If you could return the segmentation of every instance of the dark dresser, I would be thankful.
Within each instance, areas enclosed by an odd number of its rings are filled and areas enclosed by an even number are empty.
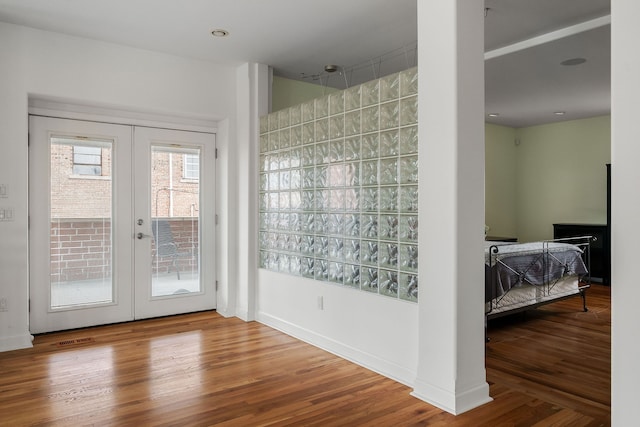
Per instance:
[[[560,224],[553,224],[554,230],[554,238],[561,238],[587,236],[593,236],[594,240],[591,243],[591,277],[594,282],[601,282],[605,285],[610,285],[610,257],[610,240],[607,224],[558,223]]]

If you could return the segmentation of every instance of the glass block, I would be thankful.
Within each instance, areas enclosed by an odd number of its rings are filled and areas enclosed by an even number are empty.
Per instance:
[[[396,269],[398,265],[398,244],[389,242],[379,242],[379,264],[381,267],[392,268]]]
[[[401,215],[400,218],[400,227],[399,225],[400,239],[401,241],[405,241],[418,242],[418,217],[411,215],[412,216]]]
[[[299,191],[291,191],[290,196],[290,208],[293,210],[301,210],[302,208],[301,192]]]
[[[339,211],[341,212],[345,210],[345,191],[342,187],[341,189],[333,189],[329,190],[329,209],[332,211]]]
[[[345,91],[339,91],[329,95],[329,106],[331,115],[339,114],[344,112],[344,99]]]
[[[302,188],[301,187],[301,170],[299,169],[292,169],[290,172],[290,188],[293,190]]]
[[[274,252],[270,252],[269,254],[268,263],[268,269],[272,271],[279,271],[279,254]]]
[[[302,153],[302,149],[300,148],[293,148],[287,153],[289,153],[289,157],[290,165],[291,168],[297,168],[301,166]]]
[[[344,214],[338,213],[333,213],[329,215],[328,233],[331,235],[338,235],[342,236],[344,233]]]
[[[380,102],[384,102],[390,100],[399,98],[399,90],[400,78],[399,73],[395,73],[386,77],[385,77],[380,80]]]
[[[398,127],[399,123],[399,101],[394,101],[387,103],[380,105],[380,129],[387,129],[394,128]]]
[[[361,146],[362,150],[361,154],[363,159],[370,159],[379,157],[379,136],[378,132],[373,134],[369,134],[362,137]]]
[[[271,193],[267,193],[269,198],[269,204],[268,209],[274,211],[274,210],[278,210],[279,206],[279,194],[276,192],[269,192]]]
[[[319,257],[326,258],[329,254],[329,238],[326,236],[316,236],[315,241],[316,246],[315,249],[316,256]]]
[[[373,105],[379,103],[379,96],[380,80],[376,79],[368,82],[361,85],[361,91],[362,107]]]
[[[273,131],[268,134],[269,136],[269,151],[277,151],[279,148],[279,131]]]
[[[266,115],[260,117],[260,133],[261,135],[267,133],[269,130],[268,115]]]
[[[405,184],[418,184],[418,156],[409,156],[405,157],[400,157],[400,183]]]
[[[268,115],[268,119],[269,131],[273,131],[278,129],[279,127],[279,119],[278,112],[273,112]]]
[[[312,122],[308,123],[305,123],[302,127],[302,143],[305,144],[311,144],[315,142],[315,124]]]
[[[329,122],[330,138],[333,139],[338,139],[344,137],[344,125],[345,123],[343,115],[337,115],[331,117]]]
[[[361,97],[360,96],[361,86],[355,86],[350,88],[349,88],[344,91],[345,111],[349,111],[360,108]]]
[[[281,130],[280,131],[280,147],[281,149],[290,147],[290,133],[291,133],[289,128]]]
[[[259,232],[259,247],[261,250],[265,250],[269,249],[269,236],[267,232]]]
[[[336,164],[330,164],[328,167],[328,185],[331,187],[344,187],[345,183],[345,165],[342,163],[338,163]]]
[[[289,108],[285,108],[287,109],[280,110],[278,114],[279,124],[280,129],[286,128],[290,126],[290,112]]]
[[[354,239],[344,239],[343,249],[344,257],[345,261],[353,263],[359,263],[360,259],[360,240]]]
[[[315,277],[314,268],[314,262],[315,262],[314,258],[304,257],[302,257],[301,262],[301,276],[312,279]]]
[[[301,214],[296,212],[292,212],[290,215],[290,223],[289,230],[293,232],[297,232],[301,231],[300,216]]]
[[[340,237],[329,237],[329,258],[332,259],[343,260],[344,256],[344,240]]]
[[[311,167],[312,168],[305,168],[301,170],[301,185],[303,189],[313,189],[315,185],[315,168]]]
[[[279,223],[278,228],[281,230],[285,231],[289,231],[290,219],[290,214],[286,212],[280,212],[279,215]]]
[[[269,232],[268,235],[268,246],[267,246],[269,250],[274,251],[278,249],[278,233],[273,232]]]
[[[291,128],[291,134],[290,138],[291,138],[290,144],[292,147],[296,147],[302,145],[303,143],[303,127],[298,125]]]
[[[315,206],[314,194],[314,190],[303,190],[302,193],[302,197],[301,206],[302,210],[307,211],[313,211]]]
[[[264,211],[268,210],[269,206],[269,194],[267,193],[261,193],[259,197],[259,209],[260,211]]]
[[[315,279],[318,280],[327,281],[328,279],[328,261],[323,259],[316,259],[314,266],[315,274]]]
[[[288,169],[290,166],[290,161],[289,150],[284,150],[279,153],[278,156],[279,165],[278,169],[282,170],[283,169]]]
[[[268,171],[269,163],[269,156],[265,154],[261,154],[259,157],[259,171],[261,172]]]
[[[418,105],[418,99],[416,95],[412,97],[406,98],[400,100],[400,123],[402,126],[409,125],[417,123]]]
[[[417,302],[418,300],[418,276],[413,274],[400,273],[399,278],[399,297],[403,300]]]
[[[378,187],[364,187],[361,192],[362,206],[362,212],[378,212],[378,199],[379,191]]]
[[[259,177],[259,191],[263,192],[268,190],[269,189],[268,182],[268,174],[261,173]]]
[[[380,215],[379,222],[379,238],[382,240],[396,240],[398,237],[398,215]]]
[[[347,213],[345,216],[345,236],[350,237],[360,237],[360,214],[351,214]]]
[[[315,145],[306,145],[302,147],[302,156],[301,160],[303,168],[304,167],[309,166],[313,166],[315,162]]]
[[[279,193],[279,209],[282,210],[286,210],[290,209],[290,194],[288,191],[284,191]]]
[[[372,106],[374,107],[363,108],[361,114],[361,132],[363,133],[376,132],[379,128],[379,106]]]
[[[300,248],[300,252],[304,255],[308,255],[310,256],[314,255],[315,251],[315,239],[313,235],[302,235]]]
[[[294,255],[290,256],[290,274],[295,275],[297,276],[301,274],[301,258],[302,257]]]
[[[383,295],[394,297],[398,297],[399,288],[398,279],[398,273],[394,271],[379,269],[379,293]]]
[[[302,104],[301,109],[302,107],[302,122],[304,123],[309,122],[314,120],[314,101],[312,100]]]
[[[339,284],[343,284],[343,264],[338,262],[329,262],[329,276],[328,280],[333,283]]]
[[[384,157],[397,156],[399,152],[399,133],[396,129],[391,131],[380,132],[380,147],[379,151],[380,157]]]
[[[418,186],[404,186],[404,185],[400,187],[400,212],[418,212]]]
[[[268,268],[268,259],[269,253],[265,251],[260,251],[259,256],[259,268],[265,269]]]
[[[329,158],[330,162],[334,163],[335,162],[339,162],[344,160],[344,156],[345,144],[343,139],[336,140],[330,141],[330,149]]]
[[[379,208],[380,212],[396,212],[398,209],[398,189],[395,185],[391,187],[384,187],[380,188],[379,204]]]
[[[311,213],[303,213],[301,214],[300,215],[300,226],[301,232],[311,234],[315,232],[315,227],[314,222],[315,218],[315,214]]]
[[[280,224],[279,221],[279,212],[269,212],[268,215],[268,227],[270,230],[274,230],[278,229]]]
[[[316,213],[314,219],[315,230],[316,234],[321,234],[325,235],[328,234],[329,222],[329,213]],[[318,243],[316,240],[316,244]]]
[[[361,164],[361,179],[362,185],[368,186],[369,185],[378,185],[378,160],[373,160],[371,161],[363,161]]]
[[[290,235],[287,233],[279,233],[278,235],[277,250],[281,252],[289,250],[288,249],[289,245]]]
[[[280,172],[280,190],[288,190],[291,188],[290,185],[290,171],[288,170],[284,170]],[[283,207],[282,202],[280,206],[282,209]]]
[[[357,160],[361,158],[361,154],[360,149],[361,149],[360,136],[345,138],[345,153],[344,157],[346,161]]]
[[[260,143],[259,152],[262,153],[269,151],[269,134],[262,134],[264,135],[260,135]]]
[[[400,129],[400,154],[414,154],[418,153],[418,126],[411,126]]]
[[[296,125],[301,123],[302,122],[301,113],[302,108],[300,104],[298,104],[290,108],[290,124],[292,125]]]
[[[315,164],[324,164],[329,163],[329,145],[328,141],[324,141],[315,145]]]
[[[399,248],[399,259],[400,269],[404,271],[418,271],[418,246],[416,245],[401,244]]]
[[[344,194],[345,204],[344,209],[348,212],[356,212],[360,211],[360,188],[346,188]]]
[[[329,99],[328,95],[315,99],[315,117],[316,119],[320,118],[327,117],[329,112]]]
[[[329,166],[323,165],[321,166],[316,166],[315,171],[315,188],[325,188],[329,186],[328,176]]]
[[[278,270],[283,273],[288,274],[290,271],[290,263],[289,256],[285,254],[280,254],[279,259],[279,266]]]
[[[361,120],[360,109],[355,111],[349,112],[345,114],[345,128],[344,132],[345,136],[351,136],[360,134],[361,130],[360,124]]]
[[[361,284],[361,289],[370,292],[378,293],[378,269],[375,267],[363,266],[361,269],[361,278],[360,276]]]
[[[279,154],[275,153],[272,153],[268,155],[269,168],[268,166],[268,171],[276,171],[279,169],[280,161]]]
[[[417,68],[416,67],[400,72],[400,96],[414,95],[418,93],[418,77]]]
[[[301,249],[302,240],[302,236],[298,234],[294,234],[290,235],[288,251],[291,252],[296,253],[300,253]]]
[[[315,138],[316,142],[329,140],[329,119],[320,119],[315,122]]]
[[[267,230],[268,228],[269,223],[268,214],[264,212],[260,212],[262,213],[259,213],[259,230]]]
[[[356,162],[353,162],[344,164],[345,182],[345,186],[350,187],[356,187],[360,185],[360,163]]]
[[[398,179],[398,161],[394,158],[389,159],[381,159],[379,163],[379,181],[381,185],[396,184]]]
[[[363,238],[376,239],[378,238],[378,216],[370,214],[363,214],[361,217],[362,226],[361,224],[361,235]]]
[[[344,275],[344,285],[347,286],[358,289],[360,288],[360,265],[355,265],[345,264],[343,273]]]

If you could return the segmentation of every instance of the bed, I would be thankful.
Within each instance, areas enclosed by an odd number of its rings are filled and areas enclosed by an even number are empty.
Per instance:
[[[582,297],[582,310],[587,311],[585,292],[590,286],[589,264],[591,236],[518,244],[503,242],[485,242],[485,314],[488,319],[530,309],[562,299],[577,296]]]

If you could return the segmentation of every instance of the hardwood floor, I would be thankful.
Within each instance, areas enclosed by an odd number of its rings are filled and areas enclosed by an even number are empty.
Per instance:
[[[0,353],[0,425],[14,426],[33,425],[168,425],[264,426],[269,425],[480,426],[484,425],[541,426],[610,426],[610,296],[608,287],[594,286],[588,294],[589,313],[581,313],[579,298],[552,304],[529,313],[495,320],[489,324],[490,341],[487,345],[487,374],[493,402],[455,417],[410,396],[409,388],[258,323],[223,318],[214,311],[36,336],[33,349]]]

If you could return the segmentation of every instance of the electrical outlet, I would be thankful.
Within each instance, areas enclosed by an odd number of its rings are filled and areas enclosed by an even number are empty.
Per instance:
[[[4,298],[0,298],[0,312],[4,312],[8,311],[7,299],[3,297]]]

